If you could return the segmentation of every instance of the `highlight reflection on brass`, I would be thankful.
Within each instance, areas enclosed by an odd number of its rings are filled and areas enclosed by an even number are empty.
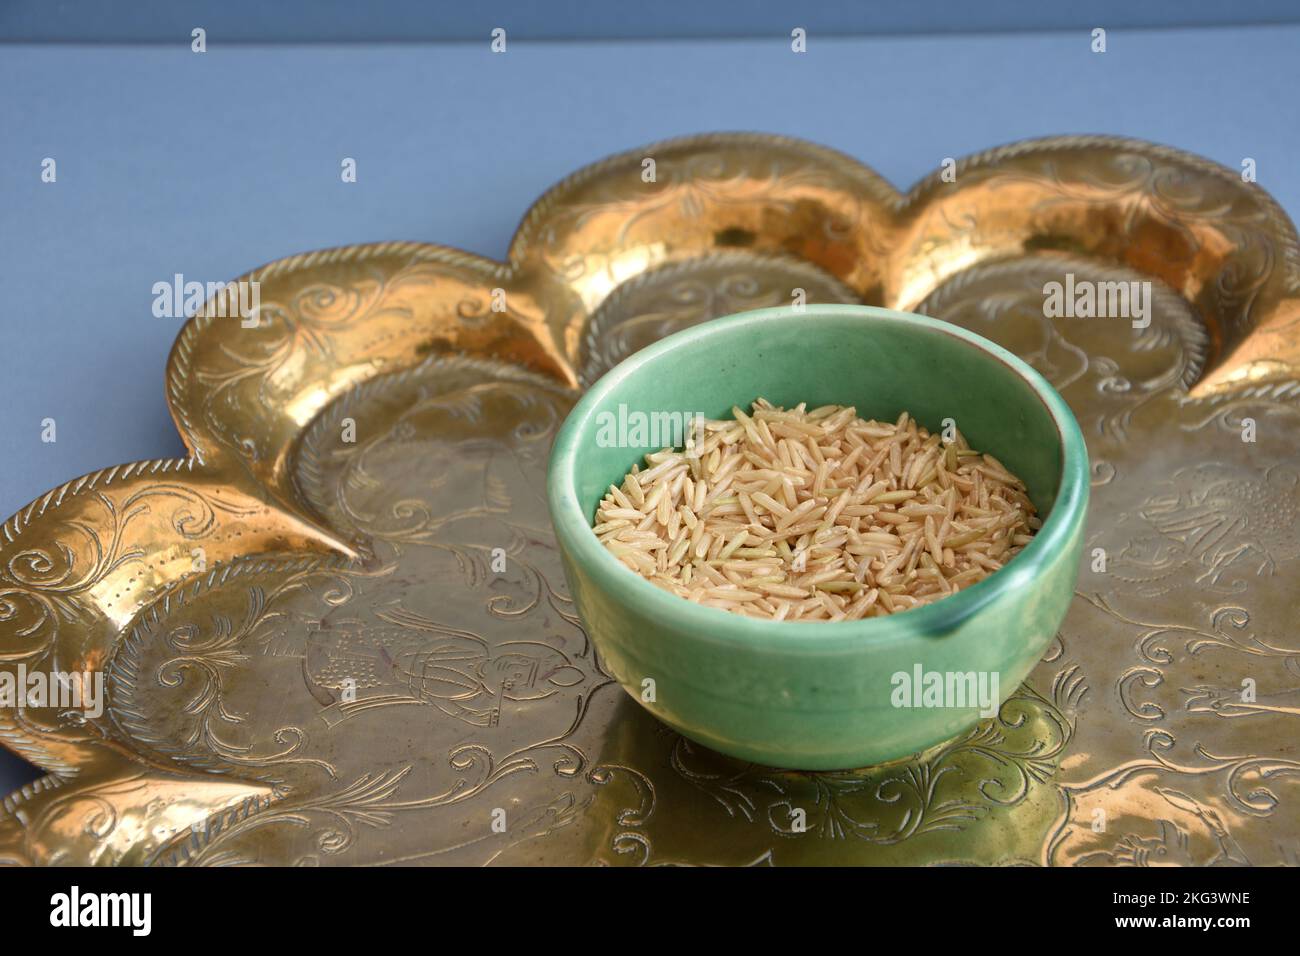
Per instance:
[[[183,328],[167,364],[167,401],[192,457],[114,467],[54,489],[0,525],[0,675],[85,669],[106,674],[107,708],[98,718],[67,707],[0,708],[0,741],[49,773],[0,804],[0,861],[19,863],[815,863],[1276,864],[1300,857],[1300,765],[1288,747],[1300,709],[1300,648],[1288,631],[1300,567],[1300,471],[1292,450],[1300,434],[1300,260],[1294,228],[1270,197],[1232,172],[1166,147],[1094,136],[1017,143],[960,161],[955,184],[933,176],[903,196],[855,160],[805,142],[746,134],[692,137],[635,150],[581,170],[543,196],[524,218],[504,264],[430,245],[383,242],[280,259],[242,278],[261,283],[261,325],[248,329],[212,304]],[[989,336],[1022,355],[1056,384],[1081,420],[1094,464],[1093,514],[1077,598],[1050,653],[994,721],[908,761],[841,774],[784,773],[723,758],[666,731],[604,675],[565,592],[541,493],[550,438],[581,389],[632,351],[673,330],[720,314],[788,302],[795,288],[814,301],[858,301],[926,312]],[[1045,317],[1043,287],[1068,275],[1093,283],[1152,282],[1150,321]],[[657,182],[641,180],[643,157],[656,158]]]

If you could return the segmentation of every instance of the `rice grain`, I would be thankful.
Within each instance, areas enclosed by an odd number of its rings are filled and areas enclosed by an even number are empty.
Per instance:
[[[1022,481],[998,459],[971,449],[959,432],[948,442],[924,429],[906,411],[893,423],[859,419],[853,407],[780,408],[760,398],[746,412],[734,407],[732,420],[705,421],[702,442],[691,454],[668,447],[645,456],[645,468],[634,467],[619,485],[612,485],[598,506],[593,530],[605,547],[628,569],[686,600],[744,615],[777,620],[853,620],[899,612],[953,595],[1000,569],[1028,543],[1041,524]]]

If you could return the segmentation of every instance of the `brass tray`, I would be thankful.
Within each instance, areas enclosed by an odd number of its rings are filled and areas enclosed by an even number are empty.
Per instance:
[[[0,739],[49,774],[2,802],[0,860],[36,864],[765,864],[782,863],[1279,864],[1300,858],[1300,641],[1294,635],[1300,505],[1300,259],[1294,227],[1268,194],[1228,170],[1169,148],[1100,136],[1021,142],[968,158],[901,195],[867,168],[831,150],[784,138],[736,133],[674,140],[611,157],[562,181],[527,212],[504,264],[436,246],[393,242],[320,251],[277,261],[242,278],[260,283],[261,324],[245,329],[218,296],[181,330],[166,371],[167,401],[192,457],[115,466],[55,489],[0,525],[0,672],[104,674],[104,713],[58,706],[0,709]],[[789,302],[800,288],[809,300],[860,301],[928,312],[1001,341],[1046,373],[1076,410],[1095,461],[1093,515],[1075,602],[1050,653],[994,720],[911,760],[852,773],[786,773],[724,759],[664,729],[604,675],[567,597],[541,494],[549,439],[578,392],[623,355],[668,332],[715,315]],[[1152,282],[1149,326],[1113,318],[1045,318],[1044,286],[1069,274],[1090,282]]]

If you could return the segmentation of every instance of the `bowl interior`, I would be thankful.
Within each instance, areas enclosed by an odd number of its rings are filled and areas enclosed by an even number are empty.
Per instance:
[[[609,484],[616,484],[643,455],[671,442],[671,424],[699,412],[711,418],[727,418],[734,404],[746,410],[758,396],[786,407],[799,403],[854,405],[860,417],[893,421],[905,409],[930,431],[941,430],[944,420],[951,417],[973,448],[992,454],[1026,482],[1028,494],[1045,520],[1061,488],[1064,456],[1061,426],[1049,407],[1050,385],[1011,354],[967,331],[932,319],[866,307],[809,305],[799,314],[790,309],[763,310],[700,325],[669,337],[629,358],[596,383],[569,420],[575,428],[572,485],[588,524]],[[651,441],[653,428],[658,427],[658,441]]]

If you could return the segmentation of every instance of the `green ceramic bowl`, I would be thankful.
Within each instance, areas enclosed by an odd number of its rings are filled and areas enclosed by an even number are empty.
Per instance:
[[[968,331],[930,318],[870,307],[809,305],[801,311],[768,308],[689,327],[631,356],[597,382],[580,400],[560,430],[550,460],[547,494],[572,596],[607,671],[657,718],[698,742],[735,757],[789,769],[844,769],[898,759],[964,732],[1002,703],[1028,675],[1052,639],[1072,598],[1080,555],[1089,488],[1088,456],[1077,422],[1059,394],[1034,370],[1006,350]],[[597,540],[590,527],[599,500],[649,449],[611,440],[621,404],[625,422],[636,424],[632,413],[683,412],[722,418],[760,396],[780,405],[850,404],[865,418],[894,419],[904,409],[934,432],[951,416],[972,446],[997,457],[1022,478],[1044,522],[1034,539],[1005,568],[954,596],[888,617],[839,623],[761,621],[694,604],[658,588],[621,565]]]

